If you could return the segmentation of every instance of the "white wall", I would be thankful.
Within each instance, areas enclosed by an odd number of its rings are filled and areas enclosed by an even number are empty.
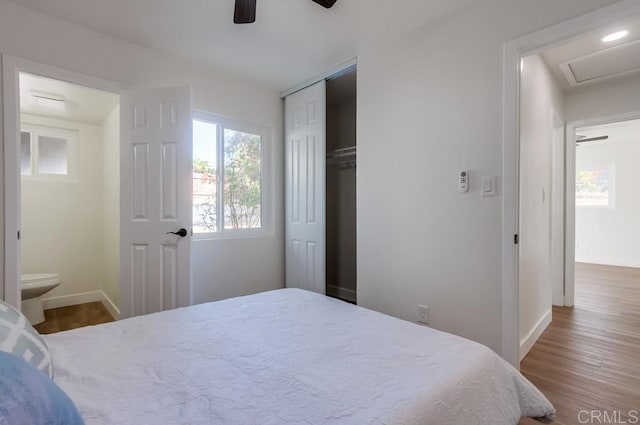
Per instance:
[[[190,84],[193,88],[194,107],[255,124],[271,128],[273,144],[273,203],[275,222],[272,236],[262,238],[227,241],[194,241],[193,254],[194,301],[199,302],[283,287],[284,275],[283,219],[283,194],[282,105],[277,90],[266,88],[194,65],[179,59],[110,37],[64,21],[49,17],[8,2],[0,0],[0,52],[5,53],[121,83],[131,88]]]
[[[563,95],[559,86],[545,63],[539,55],[524,58],[521,80],[520,165],[520,220],[519,277],[519,330],[521,350],[520,355],[521,359],[528,352],[551,319],[552,294],[551,245],[552,225],[551,206],[552,192],[552,150],[553,130],[552,111],[562,115]]]
[[[614,207],[576,207],[576,261],[580,262],[633,267],[640,267],[640,250],[637,245],[640,238],[640,176],[638,172],[638,162],[640,158],[640,135],[635,127],[634,131],[615,136],[602,143],[585,143],[576,149],[576,170],[590,170],[613,166],[614,180],[613,189]]]
[[[97,126],[28,115],[22,115],[22,123],[48,126],[73,130],[78,132],[77,149],[77,181],[62,182],[54,181],[40,181],[22,177],[21,229],[22,273],[59,273],[62,279],[62,284],[47,294],[46,298],[101,290],[105,281],[104,254],[103,239],[104,235],[102,175],[102,128]]]
[[[640,73],[608,82],[603,82],[575,89],[566,93],[564,102],[565,110],[565,117],[567,122],[606,117],[614,115],[623,114],[640,111]]]
[[[103,290],[112,302],[119,308],[120,280],[120,262],[119,258],[120,246],[119,234],[120,230],[120,117],[120,109],[118,105],[107,118],[102,125],[102,180],[103,200],[102,217],[104,225],[103,247],[104,275]]]
[[[358,60],[358,298],[361,305],[412,321],[416,320],[417,304],[431,305],[431,325],[481,342],[500,352],[502,340],[501,232],[501,184],[498,198],[481,198],[478,187],[480,175],[500,176],[502,166],[502,60],[504,42],[614,2],[610,0],[488,0],[479,2],[435,25],[410,34],[387,46],[361,55]],[[471,175],[471,191],[463,195],[457,191],[457,173],[467,168]]]

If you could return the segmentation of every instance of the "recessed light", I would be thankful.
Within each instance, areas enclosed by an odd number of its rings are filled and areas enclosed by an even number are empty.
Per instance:
[[[610,42],[614,41],[619,40],[629,35],[629,31],[625,30],[622,31],[618,31],[610,34],[606,36],[601,40],[604,42]]]

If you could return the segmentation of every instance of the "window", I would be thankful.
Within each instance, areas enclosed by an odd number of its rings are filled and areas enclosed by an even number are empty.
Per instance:
[[[216,124],[198,120],[194,120],[193,126],[193,234],[218,232],[217,221],[218,186],[217,159],[218,132]]]
[[[23,131],[21,131],[20,145],[21,159],[21,175],[32,175],[32,168],[31,145],[31,133]]]
[[[70,180],[72,176],[70,164],[71,153],[77,139],[77,132],[65,129],[27,124],[23,124],[20,135],[20,157],[21,175],[30,178],[41,180]]]
[[[254,234],[264,229],[265,217],[265,163],[266,144],[268,131],[265,129],[235,122],[207,114],[198,114],[193,122],[193,230],[195,236]]]
[[[576,180],[576,207],[613,207],[613,167],[603,167],[594,169],[580,170],[577,171]]]

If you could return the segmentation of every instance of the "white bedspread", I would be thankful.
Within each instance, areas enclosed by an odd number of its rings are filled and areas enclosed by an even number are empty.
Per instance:
[[[192,307],[46,336],[52,355],[56,381],[75,401],[87,424],[181,425],[186,424],[288,425],[293,424],[348,424],[352,425],[385,424],[483,425],[516,424],[521,416],[539,417],[553,415],[554,409],[544,396],[514,369],[489,349],[474,342],[305,291],[286,289]]]

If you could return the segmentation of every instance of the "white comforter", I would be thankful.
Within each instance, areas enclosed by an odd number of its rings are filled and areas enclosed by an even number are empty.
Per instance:
[[[306,291],[287,289],[191,307],[47,336],[46,341],[52,353],[56,381],[75,401],[87,424],[181,425],[186,424],[288,425],[293,424],[404,424],[466,425],[477,424],[516,424],[521,416],[551,416],[555,410],[544,396],[515,370],[488,348],[465,339],[397,319]]]

